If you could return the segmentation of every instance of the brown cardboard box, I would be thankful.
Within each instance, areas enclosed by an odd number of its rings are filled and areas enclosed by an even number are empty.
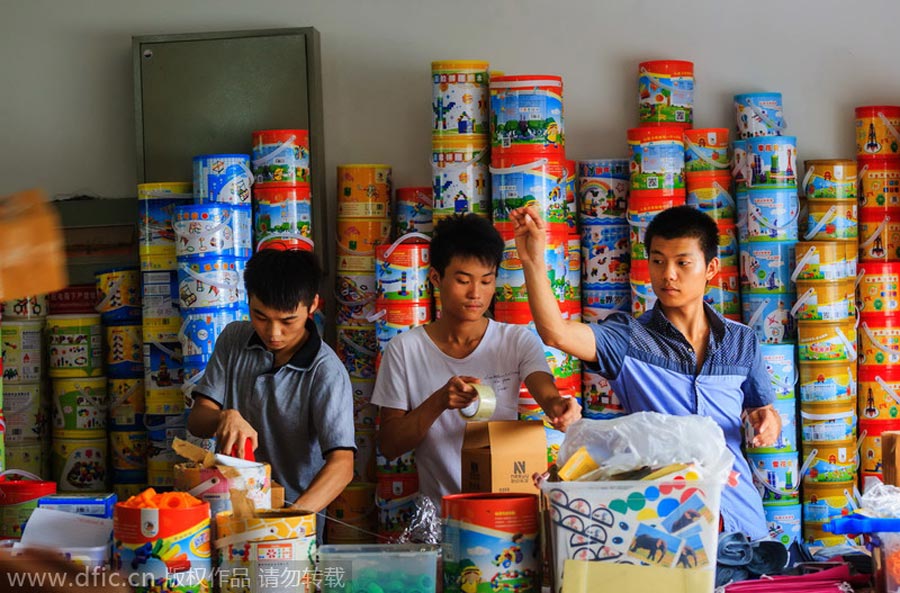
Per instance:
[[[273,480],[271,488],[272,506],[273,509],[279,509],[285,506],[285,488]]]
[[[39,190],[28,190],[0,198],[0,300],[8,300],[55,291],[66,286],[67,280],[63,242],[58,216],[55,210],[47,201],[43,192]]]
[[[881,436],[883,472],[884,483],[889,485],[900,486],[900,454],[900,431],[884,431]]]
[[[546,472],[548,464],[546,435],[541,421],[517,421],[502,421],[475,422],[467,424],[462,450],[462,492],[515,492],[536,493],[531,474]]]

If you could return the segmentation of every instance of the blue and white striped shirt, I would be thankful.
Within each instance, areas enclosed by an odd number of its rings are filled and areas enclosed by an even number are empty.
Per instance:
[[[614,314],[599,324],[590,324],[595,334],[598,362],[587,366],[605,377],[627,412],[650,411],[675,415],[700,414],[711,418],[723,429],[727,446],[735,458],[734,468],[740,475],[737,486],[724,488],[721,509],[725,531],[742,531],[753,539],[766,537],[768,532],[759,494],[753,485],[750,469],[741,451],[741,414],[744,409],[765,406],[775,401],[775,395],[761,358],[756,336],[750,327],[725,319],[705,303],[705,311],[710,324],[710,337],[705,361],[698,373],[695,352],[683,334],[668,321],[661,309],[655,307],[637,319],[623,313]]]

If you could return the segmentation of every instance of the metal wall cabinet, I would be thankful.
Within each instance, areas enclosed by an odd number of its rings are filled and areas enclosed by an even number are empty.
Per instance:
[[[192,180],[192,158],[197,155],[216,153],[251,153],[251,132],[264,129],[304,128],[309,130],[312,203],[313,238],[326,275],[322,288],[333,286],[334,278],[329,264],[335,259],[331,249],[330,215],[325,191],[324,142],[319,34],[313,27],[146,36],[133,37],[134,91],[138,182],[143,183]]]

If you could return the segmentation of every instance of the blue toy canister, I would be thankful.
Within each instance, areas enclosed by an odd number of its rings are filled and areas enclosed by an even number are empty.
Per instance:
[[[771,539],[781,542],[786,548],[801,538],[801,513],[802,505],[798,502],[764,502],[763,507]]]
[[[210,202],[235,205],[244,205],[249,206],[251,202],[251,187],[253,183],[254,177],[250,167],[250,156],[245,154],[212,154],[195,156],[193,160],[193,196],[199,203]]]
[[[781,93],[770,92],[739,94],[734,97],[734,102],[736,121],[736,127],[738,138],[745,139],[763,136],[781,136],[787,127],[784,119]]]
[[[620,285],[627,285],[629,278],[629,264],[630,258],[629,237],[630,227],[626,224],[604,224],[593,218],[583,219],[581,231],[581,250],[583,277],[582,282],[583,288],[598,289],[607,284]]]
[[[752,188],[797,188],[797,166],[796,162],[797,146],[796,136],[779,136],[777,137],[755,138],[746,140],[747,157],[750,174],[747,185]]]
[[[797,241],[799,234],[798,224],[799,200],[795,189],[751,189],[746,195],[746,202],[743,194],[738,194],[738,203],[739,223],[744,213],[747,230],[746,235],[748,241]]]
[[[798,380],[798,373],[795,358],[794,346],[790,344],[760,344],[760,354],[777,398],[782,399],[793,399],[795,395],[795,386]]]
[[[761,293],[777,293],[793,291],[794,285],[790,278],[795,262],[795,250],[796,242],[770,241],[760,241],[756,242],[747,242],[740,245],[741,262],[740,271],[741,287],[744,292]]]
[[[747,453],[747,460],[751,469],[753,481],[764,501],[777,501],[798,500],[800,479],[799,474],[799,455],[797,451],[790,451],[786,452]]]
[[[220,204],[203,204],[175,207],[172,224],[176,239],[176,254],[178,258],[185,257],[218,256],[248,258],[252,255],[252,214],[250,206],[232,206]]]
[[[179,301],[182,310],[227,307],[243,302],[246,298],[243,277],[246,262],[242,259],[223,257],[206,257],[202,258],[179,258],[178,265]]]
[[[183,323],[179,335],[185,363],[194,362],[201,358],[208,359],[212,354],[215,341],[227,325],[233,321],[250,319],[245,309],[237,307],[200,310],[192,310],[183,314]]]
[[[769,344],[795,343],[797,338],[796,326],[790,312],[794,304],[796,297],[794,293],[781,293],[763,294],[747,293],[742,295],[742,316],[743,322],[755,331],[759,342]]]

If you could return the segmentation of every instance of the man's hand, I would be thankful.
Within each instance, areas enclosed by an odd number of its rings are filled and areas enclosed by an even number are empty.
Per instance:
[[[480,379],[468,376],[455,376],[450,378],[446,384],[440,390],[443,400],[445,409],[457,409],[464,408],[474,401],[478,395],[477,391],[469,383],[480,383]]]
[[[582,408],[575,397],[567,396],[559,396],[554,402],[550,411],[547,411],[547,419],[556,430],[565,432],[570,425],[582,418]]]
[[[241,415],[237,410],[230,409],[221,411],[215,436],[218,444],[219,451],[229,456],[236,446],[239,457],[243,457],[245,446],[245,440],[250,440],[254,452],[258,445],[258,433]]]
[[[771,446],[776,442],[782,427],[781,418],[771,405],[747,410],[747,418],[754,431],[754,435],[750,444],[754,448]]]
[[[545,261],[546,237],[546,224],[541,218],[535,206],[528,206],[515,209],[510,212],[510,218],[513,224],[516,248],[520,259],[524,264],[541,264]]]

